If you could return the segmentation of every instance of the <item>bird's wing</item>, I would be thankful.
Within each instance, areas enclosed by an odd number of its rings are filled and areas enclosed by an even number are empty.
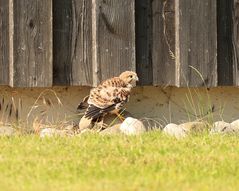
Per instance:
[[[130,91],[131,89],[126,86],[119,78],[113,78],[111,79],[106,81],[101,84],[97,87],[92,89],[90,93],[90,98],[89,96],[88,102],[89,106],[85,114],[86,118],[97,118],[115,109],[120,109],[124,103],[128,101],[130,95]]]

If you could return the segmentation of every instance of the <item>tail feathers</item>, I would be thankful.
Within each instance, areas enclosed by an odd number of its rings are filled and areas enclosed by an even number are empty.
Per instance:
[[[89,105],[88,106],[88,102],[89,96],[87,96],[83,98],[82,102],[78,105],[77,110],[78,111],[85,109],[87,109]]]
[[[93,105],[89,105],[89,106],[85,114],[86,119],[87,118],[91,118],[94,119],[98,118],[103,115],[102,110],[102,109],[97,107]]]
[[[96,119],[100,117],[100,118],[102,117],[109,112],[115,109],[115,104],[111,105],[105,108],[100,108],[96,106],[93,105],[89,105],[89,106],[85,114],[85,117],[88,118]]]

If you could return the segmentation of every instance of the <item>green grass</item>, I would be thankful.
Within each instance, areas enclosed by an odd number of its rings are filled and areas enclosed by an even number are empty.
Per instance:
[[[8,137],[0,138],[0,190],[107,190],[187,190],[239,190],[239,144],[238,137],[234,136],[203,135],[190,137],[180,140],[165,136],[159,132],[151,132],[138,137],[115,136],[85,135],[79,137],[67,138],[46,138],[42,139],[36,136]]]

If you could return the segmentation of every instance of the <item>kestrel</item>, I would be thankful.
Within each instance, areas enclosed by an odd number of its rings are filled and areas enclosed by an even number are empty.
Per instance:
[[[96,122],[100,122],[106,114],[111,113],[116,114],[121,120],[123,119],[121,115],[119,113],[125,103],[129,101],[130,94],[131,90],[135,85],[136,87],[136,81],[139,81],[138,77],[136,73],[131,71],[126,71],[122,73],[117,77],[114,77],[106,80],[101,83],[101,84],[94,88],[90,90],[90,95],[85,97],[82,102],[78,105],[78,110],[85,109],[86,109],[84,116],[92,121],[92,123]]]

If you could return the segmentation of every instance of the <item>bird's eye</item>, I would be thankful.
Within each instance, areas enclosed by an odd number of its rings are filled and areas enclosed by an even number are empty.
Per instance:
[[[132,78],[134,76],[131,75],[128,77]]]

